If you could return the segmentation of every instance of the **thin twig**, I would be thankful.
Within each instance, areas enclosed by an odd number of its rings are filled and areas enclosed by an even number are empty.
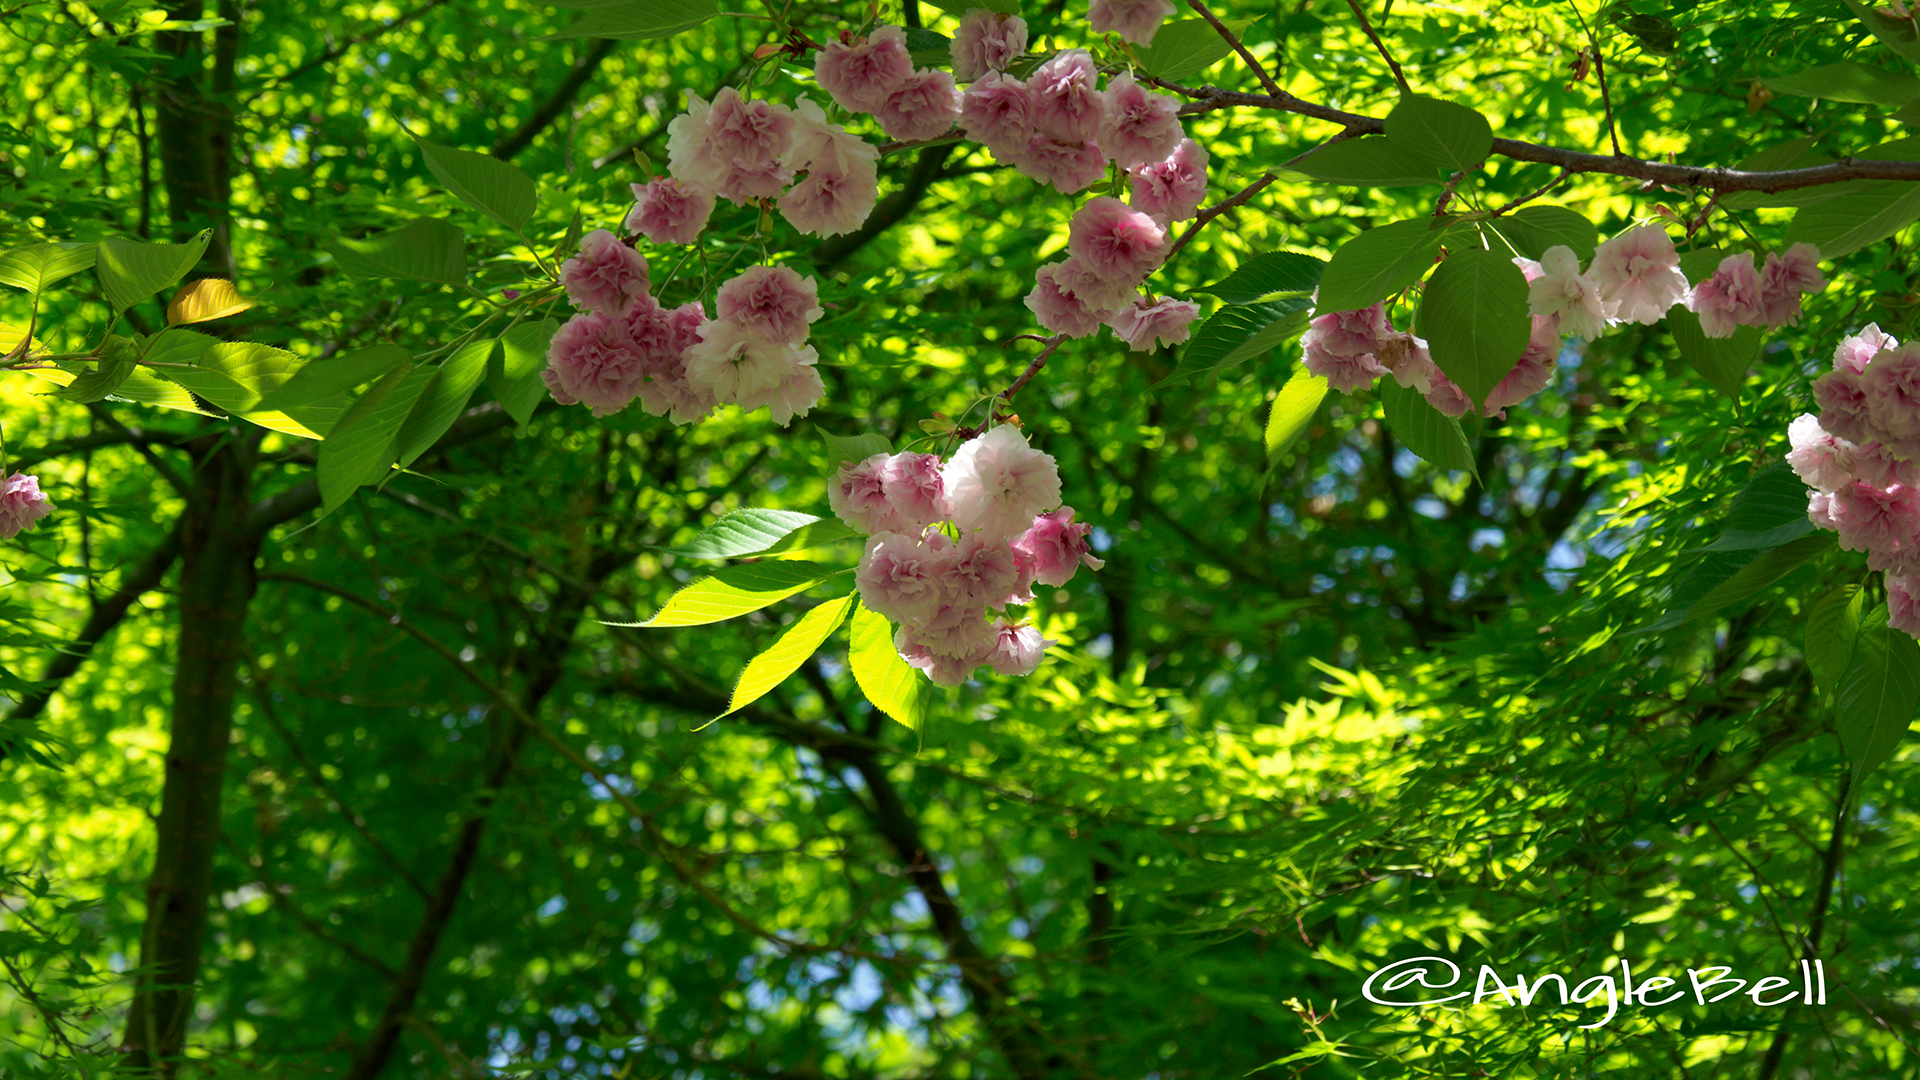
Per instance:
[[[1030,382],[1044,367],[1048,359],[1067,338],[1067,334],[1061,333],[1046,339],[1046,344],[1028,365],[1021,375],[998,396],[1004,401],[1011,402],[1014,396]]]
[[[1577,4],[1569,4],[1589,42],[1588,54],[1592,56],[1603,101],[1603,107],[1609,138],[1616,158],[1625,156],[1619,143],[1611,109],[1609,88],[1599,41],[1593,29],[1586,21]]]
[[[1365,33],[1389,67],[1396,82],[1404,94],[1411,94],[1412,90],[1400,67],[1374,29],[1357,0],[1347,0],[1349,6],[1358,18]]]
[[[1226,211],[1244,204],[1254,195],[1276,181],[1279,177],[1276,173],[1268,172],[1225,200],[1212,206],[1201,209],[1197,214],[1194,221],[1169,248],[1166,258],[1168,262],[1190,241],[1199,230]]]
[[[1187,0],[1188,5],[1212,26],[1246,63],[1270,93],[1279,94],[1283,92],[1281,88],[1229,27],[1224,24],[1201,0]]]
[[[1563,170],[1558,177],[1540,188],[1528,194],[1515,199],[1492,211],[1490,216],[1495,217],[1503,215],[1526,203],[1543,196],[1553,189],[1566,181],[1570,175],[1569,171]]]

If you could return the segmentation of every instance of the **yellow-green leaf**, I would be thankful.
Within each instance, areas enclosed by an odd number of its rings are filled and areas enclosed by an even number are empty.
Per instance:
[[[732,714],[768,693],[799,668],[839,626],[856,600],[857,594],[852,594],[817,605],[786,630],[773,646],[753,658],[743,671],[737,683],[724,716]]]

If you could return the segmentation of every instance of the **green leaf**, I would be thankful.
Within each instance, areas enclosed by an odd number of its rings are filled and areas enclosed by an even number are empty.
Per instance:
[[[159,407],[192,412],[208,416],[216,415],[200,407],[186,389],[160,375],[144,369],[136,369],[108,396],[114,400],[124,400]]]
[[[875,454],[892,454],[891,445],[885,437],[872,433],[864,433],[849,437],[836,436],[816,428],[826,446],[828,459],[827,465],[830,475],[844,461],[862,461]]]
[[[282,410],[312,403],[339,393],[357,388],[411,360],[410,351],[397,345],[383,344],[343,353],[330,359],[312,361],[302,366],[285,382],[260,399],[259,408]]]
[[[1700,550],[1707,551],[1763,550],[1775,547],[1811,534],[1816,529],[1811,520],[1803,516],[1801,520],[1763,530],[1753,531],[1729,531]]]
[[[121,239],[104,240],[97,245],[95,267],[111,306],[118,313],[182,278],[196,266],[209,244],[213,232],[209,228],[186,244],[157,244]]]
[[[1757,471],[1729,502],[1723,525],[1728,534],[1752,534],[1782,526],[1808,522],[1808,488],[1786,460],[1776,460]]]
[[[1417,95],[1405,95],[1384,120],[1385,135],[1388,141],[1420,161],[1449,173],[1474,169],[1484,162],[1491,151],[1493,135],[1487,120],[1475,110],[1460,104]]]
[[[951,13],[957,17],[964,16],[965,12],[972,9],[981,9],[999,13],[1018,15],[1020,10],[1018,0],[931,0],[933,5]]]
[[[1434,260],[1453,221],[1449,218],[1417,218],[1388,223],[1365,231],[1336,250],[1322,273],[1315,311],[1325,313],[1363,309],[1384,300],[1421,279],[1433,266]]]
[[[1859,782],[1893,754],[1920,709],[1920,645],[1909,635],[1877,621],[1860,629],[1845,674],[1841,677],[1835,699],[1836,721],[1840,741],[1850,763],[1852,787],[1857,790]]]
[[[1523,208],[1512,215],[1491,219],[1485,223],[1494,229],[1509,242],[1520,255],[1538,261],[1547,249],[1556,246],[1566,246],[1573,250],[1583,265],[1592,258],[1598,243],[1597,228],[1585,216],[1564,207],[1549,205],[1536,205]]]
[[[1192,18],[1163,23],[1155,33],[1150,46],[1136,47],[1134,52],[1145,75],[1176,82],[1205,70],[1233,53],[1229,42],[1204,19]],[[1257,19],[1221,20],[1237,37]]]
[[[842,623],[857,600],[857,592],[815,606],[788,628],[773,646],[753,658],[742,672],[723,717],[731,714],[762,697],[796,671]]]
[[[285,383],[303,363],[295,354],[253,342],[215,342],[205,347],[194,361],[198,368],[165,370],[168,377],[228,413],[264,427],[308,438],[320,438],[321,434],[288,412],[262,409],[259,404],[266,395]],[[171,330],[156,339],[156,343],[176,332]]]
[[[838,519],[823,519],[802,527],[787,535],[765,551],[768,556],[816,549],[851,540],[864,544],[868,536],[851,529]]]
[[[467,404],[485,374],[488,358],[496,344],[491,339],[469,343],[437,367],[400,429],[398,436],[398,463],[403,469],[409,466],[447,432]]]
[[[1822,693],[1834,692],[1850,666],[1861,627],[1864,594],[1856,585],[1846,585],[1829,593],[1809,608],[1804,647],[1804,656],[1816,689]]]
[[[1674,584],[1666,614],[1635,633],[1655,633],[1678,627],[1748,600],[1800,565],[1835,546],[1835,533],[1818,532],[1767,551],[1729,551],[1709,553]]]
[[[1277,293],[1293,293],[1310,294],[1318,285],[1326,261],[1302,253],[1281,251],[1257,255],[1245,260],[1226,278],[1212,286],[1203,287],[1200,291],[1216,296],[1228,304],[1248,304]]]
[[[1890,18],[1879,13],[1873,5],[1859,0],[1846,0],[1847,4],[1877,39],[1910,61],[1920,64],[1920,33],[1912,20]]]
[[[519,425],[526,425],[548,392],[540,373],[545,366],[547,349],[560,324],[556,320],[547,319],[537,323],[522,322],[509,329],[499,340],[500,346],[489,358],[487,371],[488,381],[497,399]]]
[[[925,677],[902,658],[895,647],[893,627],[886,618],[860,605],[854,610],[850,634],[849,665],[857,685],[875,708],[910,729],[919,730],[926,717],[929,684]]]
[[[197,364],[207,349],[219,343],[218,339],[198,332],[179,328],[168,328],[152,338],[147,344],[142,360],[149,364]]]
[[[1306,323],[1308,302],[1304,297],[1260,303],[1224,306],[1214,313],[1185,346],[1175,371],[1149,389],[1155,390],[1198,374],[1217,371],[1264,354],[1301,330]]]
[[[784,560],[766,560],[723,568],[712,576],[693,583],[680,590],[649,620],[635,625],[647,627],[675,627],[711,624],[761,609],[847,571],[833,571],[818,563]]]
[[[1759,327],[1738,327],[1732,336],[1725,338],[1707,338],[1697,315],[1678,304],[1667,313],[1665,321],[1683,358],[1712,386],[1738,405],[1740,391],[1745,382],[1748,370],[1758,353],[1763,333]],[[1701,282],[1712,276],[1720,262],[1729,253],[1711,249],[1699,249],[1682,255],[1681,268],[1690,281]]]
[[[658,549],[666,553],[692,559],[727,559],[764,552],[788,535],[805,526],[823,520],[813,515],[785,510],[748,508],[729,513],[714,522],[687,544],[679,547]]]
[[[1359,137],[1326,145],[1289,165],[1288,170],[1323,182],[1365,188],[1379,188],[1436,184],[1442,179],[1431,165],[1382,137]]]
[[[1389,428],[1407,449],[1433,464],[1444,469],[1467,472],[1478,481],[1479,477],[1471,448],[1458,420],[1442,413],[1429,404],[1417,389],[1401,387],[1394,378],[1381,379],[1379,386],[1384,416]]]
[[[343,271],[356,276],[374,278],[404,278],[458,285],[466,279],[464,232],[457,226],[437,219],[417,218],[400,227],[365,239],[337,238],[325,247]]]
[[[1270,460],[1278,457],[1304,434],[1329,390],[1327,379],[1302,368],[1296,369],[1273,401],[1264,436],[1265,447]]]
[[[536,206],[536,190],[533,180],[523,171],[507,162],[488,155],[442,145],[409,133],[418,147],[429,170],[457,198],[488,215],[516,232],[531,218]]]
[[[1873,244],[1902,230],[1920,218],[1920,183],[1885,183],[1857,191],[1849,197],[1803,207],[1796,214],[1788,229],[1785,244],[1804,242],[1816,245],[1825,259],[1832,260]]]
[[[0,254],[0,283],[23,289],[36,296],[49,286],[95,265],[96,245],[75,243],[42,243]]]
[[[410,361],[388,373],[348,409],[319,448],[317,479],[323,502],[323,515],[330,513],[361,487],[384,479],[397,456],[397,432],[435,371],[429,368],[414,368]]]
[[[1482,248],[1461,248],[1441,263],[1424,289],[1418,323],[1436,365],[1466,392],[1476,409],[1481,408],[1494,387],[1510,373],[1527,347],[1531,330],[1528,284],[1521,269],[1509,258]]]
[[[904,33],[904,43],[908,50],[911,63],[917,67],[949,66],[952,60],[951,49],[951,39],[939,33],[920,28],[907,28]]]
[[[1855,62],[1839,62],[1804,70],[1790,75],[1762,79],[1763,84],[1777,94],[1896,107],[1920,97],[1920,78],[1907,74],[1898,74]]]
[[[615,0],[615,2],[595,5],[578,21],[565,29],[539,40],[554,40],[572,38],[605,38],[617,40],[636,40],[668,37],[699,26],[719,14],[714,0]]]
[[[109,338],[95,369],[79,376],[70,384],[57,392],[57,396],[80,403],[98,402],[111,394],[137,370],[137,355],[131,342],[124,338],[114,336]]]

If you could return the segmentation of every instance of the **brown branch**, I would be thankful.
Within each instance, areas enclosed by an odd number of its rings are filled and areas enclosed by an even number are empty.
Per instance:
[[[1200,0],[1187,0],[1188,5],[1215,29],[1256,75],[1261,83],[1270,93],[1278,95],[1285,92],[1281,88],[1235,34]]]
[[[1008,402],[1034,378],[1044,367],[1049,358],[1067,338],[1067,334],[1061,333],[1046,339],[1044,346],[1028,365],[1020,376],[999,395],[1001,399]]]
[[[1277,173],[1269,172],[1225,200],[1212,206],[1201,209],[1196,215],[1194,221],[1168,249],[1165,261],[1170,262],[1178,253],[1202,228],[1225,212],[1248,202],[1256,194],[1279,179]]]
[[[491,156],[501,160],[509,160],[525,148],[568,107],[597,72],[598,68],[615,47],[616,40],[604,38],[576,62],[566,78],[548,99],[539,106],[512,134],[500,139],[490,151]]]
[[[1399,65],[1371,24],[1357,0],[1347,0],[1349,6],[1359,20],[1364,31],[1376,49],[1388,65],[1395,80],[1403,93],[1411,95],[1412,91]]]
[[[1761,172],[1648,161],[1643,159],[1592,154],[1499,137],[1492,143],[1492,153],[1515,160],[1555,165],[1571,173],[1614,175],[1642,181],[1649,185],[1713,189],[1721,192],[1750,191],[1773,193],[1856,180],[1920,182],[1920,163],[1844,157],[1826,165]],[[1383,134],[1383,120],[1310,102],[1290,94],[1270,95],[1242,93],[1211,87],[1194,88],[1156,79],[1156,84],[1195,100],[1179,111],[1184,117],[1234,107],[1261,108],[1307,116],[1344,126],[1348,135]]]

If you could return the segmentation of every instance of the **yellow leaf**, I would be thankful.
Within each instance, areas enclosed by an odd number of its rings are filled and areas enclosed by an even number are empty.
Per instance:
[[[251,308],[255,303],[240,296],[230,280],[219,278],[203,278],[190,283],[180,290],[168,307],[167,320],[169,325],[205,322],[231,315]]]

